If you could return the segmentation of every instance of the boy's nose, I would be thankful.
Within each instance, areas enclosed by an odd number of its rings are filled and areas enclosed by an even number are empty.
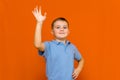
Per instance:
[[[60,28],[60,30],[64,30],[64,28]]]
[[[60,29],[60,31],[63,31],[65,29]]]

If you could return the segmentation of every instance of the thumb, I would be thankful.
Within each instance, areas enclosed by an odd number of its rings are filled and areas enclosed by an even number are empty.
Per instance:
[[[45,12],[44,15],[45,16],[48,14]]]

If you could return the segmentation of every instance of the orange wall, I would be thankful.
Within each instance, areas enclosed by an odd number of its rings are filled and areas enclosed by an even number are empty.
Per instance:
[[[50,33],[50,29],[51,31],[50,25],[53,19],[60,16],[64,17],[68,19],[70,23],[70,27],[71,33],[68,38],[68,39],[76,45],[81,52],[85,60],[85,64],[83,70],[80,74],[77,80],[120,80],[119,73],[119,69],[118,59],[120,55],[117,52],[117,56],[113,50],[113,40],[115,41],[113,37],[117,36],[112,34],[115,34],[114,28],[116,27],[120,27],[119,23],[120,19],[120,5],[119,7],[120,2],[116,0],[0,0],[0,80],[46,80],[45,73],[45,62],[44,58],[39,56],[36,49],[33,44],[34,38],[34,34],[36,22],[34,16],[32,15],[32,11],[36,5],[41,5],[42,7],[42,12],[47,12],[47,18],[45,22],[44,22],[42,34],[43,36],[43,41],[52,39],[52,35]],[[118,65],[115,64],[117,63]]]

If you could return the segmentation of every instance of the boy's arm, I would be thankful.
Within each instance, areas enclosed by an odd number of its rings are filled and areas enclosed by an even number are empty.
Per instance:
[[[46,18],[46,12],[43,17],[41,13],[41,7],[40,7],[38,12],[38,7],[36,7],[32,12],[37,21],[36,26],[34,39],[34,43],[35,47],[39,49],[40,51],[44,51],[45,46],[44,45],[44,44],[41,40],[41,35],[42,25],[44,21]]]
[[[34,46],[40,50],[40,51],[44,51],[44,43],[42,41],[41,36],[42,26],[43,22],[37,22],[36,25],[35,33],[34,38]]]
[[[79,62],[78,60],[78,65],[77,69],[81,72],[82,69],[84,64],[84,61],[83,56]]]
[[[80,60],[79,62],[78,60],[78,65],[76,69],[74,71],[72,75],[75,80],[79,75],[82,70],[82,69],[84,65],[84,61],[83,56]]]

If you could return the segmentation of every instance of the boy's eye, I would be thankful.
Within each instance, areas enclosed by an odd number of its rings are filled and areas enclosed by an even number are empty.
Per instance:
[[[56,26],[56,29],[61,29],[59,28],[67,29],[69,27],[65,26],[61,27],[62,26]]]
[[[60,26],[56,27],[58,29],[61,27],[58,27]]]
[[[67,27],[62,27],[65,29],[67,29]]]

